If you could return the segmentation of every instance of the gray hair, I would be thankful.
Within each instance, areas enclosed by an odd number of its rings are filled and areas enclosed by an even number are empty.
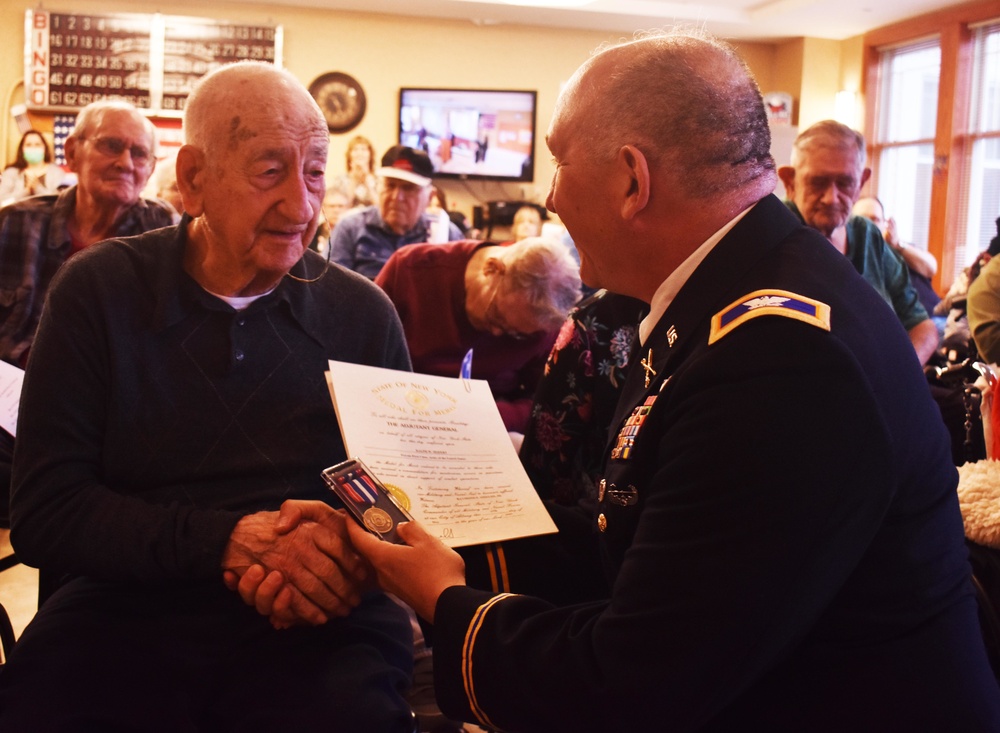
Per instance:
[[[562,243],[546,238],[530,237],[502,248],[502,258],[506,269],[504,276],[508,281],[510,290],[525,293],[539,323],[547,330],[557,329],[564,321],[569,311],[579,299],[581,282],[578,265]]]
[[[636,145],[651,162],[676,170],[677,182],[689,195],[701,197],[736,190],[764,176],[773,176],[776,167],[770,152],[770,130],[761,93],[749,70],[730,45],[696,30],[676,30],[647,35],[600,51],[580,69],[602,103],[590,105],[581,132],[590,137],[591,146],[599,155],[612,156],[625,144]]]
[[[824,120],[814,124],[798,135],[794,143],[791,158],[792,167],[798,165],[803,153],[811,149],[820,148],[852,149],[856,152],[857,166],[858,171],[864,168],[866,152],[865,137],[859,132],[835,120]]]
[[[134,105],[119,99],[103,99],[91,103],[81,109],[76,118],[73,130],[67,135],[67,140],[82,141],[89,136],[105,112],[112,110],[122,111],[130,113],[142,123],[151,141],[151,155],[155,156],[157,139],[155,127],[150,120],[139,111]]]

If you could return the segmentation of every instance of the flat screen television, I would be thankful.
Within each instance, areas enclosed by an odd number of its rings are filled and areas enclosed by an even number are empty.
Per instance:
[[[424,88],[402,88],[400,92],[399,113],[399,143],[428,152],[434,165],[435,177],[516,182],[532,182],[534,177],[534,146],[537,92],[530,91]]]

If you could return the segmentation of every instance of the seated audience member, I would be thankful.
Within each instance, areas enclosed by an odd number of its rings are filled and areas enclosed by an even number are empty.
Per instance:
[[[174,223],[178,223],[184,211],[183,202],[177,185],[176,174],[176,154],[173,154],[158,163],[146,189],[149,198],[158,198],[169,203],[177,214],[174,218]]]
[[[329,251],[329,241],[332,230],[343,215],[349,211],[350,196],[337,184],[327,186],[324,196],[322,206],[322,214],[316,236],[310,246],[314,250],[324,255]]]
[[[471,229],[466,215],[460,211],[449,209],[446,193],[437,186],[433,186],[426,213],[432,217],[441,217],[442,214],[456,226],[464,238],[472,238],[466,236]],[[435,240],[440,242],[449,241],[446,236],[450,236],[450,230],[443,218],[439,218],[439,225],[441,229]]]
[[[102,239],[133,235],[172,224],[172,211],[160,202],[142,199],[140,195],[154,167],[155,141],[153,125],[131,105],[117,101],[100,101],[87,106],[78,115],[75,127],[64,144],[68,167],[78,176],[78,184],[59,193],[29,198],[0,209],[0,261],[10,265],[0,270],[0,289],[14,297],[14,301],[6,305],[0,318],[0,358],[14,364],[22,364],[30,347],[51,278],[69,256]]]
[[[967,304],[969,285],[977,279],[983,267],[990,261],[991,257],[988,251],[983,251],[977,256],[976,260],[957,275],[948,291],[935,308],[935,316],[946,316],[942,340],[942,349],[945,362],[955,363],[966,359],[976,351],[969,324]]]
[[[379,541],[354,522],[348,527],[355,547],[373,563],[380,582],[433,624],[436,697],[446,715],[501,730],[597,732],[616,731],[1000,731],[1000,692],[987,660],[977,616],[947,436],[899,319],[845,259],[771,195],[776,182],[767,117],[758,88],[733,48],[689,33],[628,42],[591,56],[560,94],[546,139],[558,164],[547,205],[561,216],[580,250],[584,280],[650,303],[651,311],[639,327],[641,347],[627,375],[605,459],[593,536],[602,547],[612,591],[605,601],[564,606],[526,595],[497,594],[468,585],[460,557],[414,521],[398,527],[404,546]],[[244,587],[243,597],[273,611],[268,594]]]
[[[429,227],[428,242],[433,243],[443,243],[449,241],[452,220],[448,211],[446,194],[437,186],[431,185],[431,192],[425,212]]]
[[[529,421],[519,453],[520,459],[540,496],[570,506],[583,499],[594,500],[610,423],[622,388],[639,322],[649,308],[635,298],[599,290],[576,306],[562,326],[534,395]]]
[[[386,296],[368,280],[327,264],[307,247],[316,230],[324,189],[329,130],[315,101],[292,75],[269,64],[246,62],[222,67],[201,79],[185,106],[185,144],[178,153],[178,180],[186,211],[180,225],[96,245],[64,265],[50,291],[23,385],[12,501],[12,542],[20,559],[66,578],[25,630],[0,677],[0,729],[7,731],[180,731],[185,730],[412,731],[412,717],[404,696],[412,662],[412,634],[405,611],[394,601],[369,587],[319,472],[346,455],[323,374],[329,358],[405,370],[409,365],[402,329]],[[281,571],[295,589],[293,603],[311,627],[279,631],[222,583],[225,572],[239,577],[253,564]],[[146,127],[97,138],[121,148],[110,161],[126,165],[149,150]],[[274,530],[280,506],[311,506],[316,518],[281,536]]]
[[[967,300],[968,319],[971,332],[980,356],[985,361],[992,364],[1000,363],[1000,256],[993,256],[981,270],[978,277],[969,284]]]
[[[375,204],[377,199],[376,178],[374,172],[375,148],[367,138],[359,135],[351,139],[347,144],[346,159],[347,171],[336,178],[333,183],[349,195],[348,208],[369,206]]]
[[[66,176],[62,168],[54,163],[52,152],[42,133],[36,130],[29,130],[23,134],[18,146],[14,163],[6,168],[0,176],[0,207],[30,196],[56,193]]]
[[[530,237],[537,237],[541,235],[542,227],[542,218],[540,213],[536,207],[532,206],[523,206],[518,209],[513,218],[512,229],[512,233],[514,241],[518,241]]]
[[[327,187],[324,197],[322,206],[323,218],[330,227],[332,229],[344,214],[351,208],[349,203],[350,197],[341,189],[337,185]]]
[[[815,124],[798,135],[793,146],[790,165],[777,170],[788,196],[787,206],[807,225],[822,233],[839,252],[846,255],[856,269],[892,307],[909,335],[920,363],[924,364],[937,348],[939,339],[937,327],[930,319],[910,281],[907,268],[885,243],[877,227],[866,219],[851,215],[851,210],[871,172],[864,164],[865,144],[861,134],[838,122],[827,120]]]
[[[931,253],[901,240],[896,232],[896,223],[893,217],[886,218],[881,201],[875,197],[862,197],[854,205],[851,215],[863,217],[874,223],[882,235],[884,240],[902,259],[908,269],[911,282],[917,292],[921,302],[928,314],[932,314],[940,299],[934,290],[931,281],[938,268],[937,260]]]
[[[378,205],[366,207],[339,221],[331,235],[331,257],[334,262],[373,279],[394,252],[405,246],[429,241],[431,225],[425,211],[431,192],[432,163],[425,152],[398,145],[389,149],[382,159],[382,166],[378,171]],[[449,225],[448,241],[462,239],[461,233],[453,223]]]
[[[0,313],[0,359],[24,367],[34,337],[45,298],[53,275],[72,254],[100,240],[114,236],[129,236],[172,224],[172,211],[163,203],[139,197],[153,169],[155,147],[154,128],[149,121],[128,103],[101,101],[82,109],[64,145],[68,166],[78,177],[78,184],[55,194],[38,195],[0,208],[0,263],[0,288],[10,299]],[[8,433],[0,430],[0,524],[7,524],[11,461],[14,441]]]
[[[427,213],[434,216],[447,211],[447,195],[437,186],[432,184],[429,198],[426,209]]]
[[[534,392],[559,327],[579,295],[579,270],[561,245],[537,238],[506,246],[469,240],[441,245],[412,245],[395,252],[375,281],[387,292],[401,318],[415,372],[458,378],[465,354],[473,349],[472,377],[488,380],[508,431],[524,433]]]

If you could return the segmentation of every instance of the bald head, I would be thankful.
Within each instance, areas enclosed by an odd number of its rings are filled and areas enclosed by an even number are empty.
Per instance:
[[[187,142],[177,153],[177,183],[190,219],[185,257],[185,270],[208,291],[223,295],[255,295],[272,289],[300,260],[316,232],[325,186],[325,173],[329,144],[329,130],[316,104],[306,89],[289,73],[263,63],[245,62],[222,67],[202,79],[187,102],[184,124]]]
[[[247,61],[223,66],[204,77],[187,100],[184,117],[184,131],[186,142],[210,155],[213,149],[222,146],[231,151],[236,149],[240,143],[260,133],[256,128],[262,120],[269,124],[280,125],[292,119],[297,125],[305,119],[319,134],[327,135],[328,131],[321,112],[314,99],[291,73],[267,63]]]
[[[760,91],[745,64],[728,44],[697,33],[680,32],[651,35],[603,50],[586,62],[578,71],[560,103],[586,110],[577,120],[579,132],[597,154],[613,156],[623,144],[636,144],[653,163],[670,165],[677,172],[677,181],[691,196],[705,196],[741,188],[754,181],[769,180],[773,188],[775,165],[770,153],[770,132]]]
[[[770,153],[770,133],[762,97],[749,71],[730,46],[701,34],[677,32],[649,36],[602,50],[582,65],[560,96],[546,140],[557,166],[546,204],[568,228],[580,255],[583,282],[647,300],[668,274],[729,220],[773,192],[776,180],[775,165]]]

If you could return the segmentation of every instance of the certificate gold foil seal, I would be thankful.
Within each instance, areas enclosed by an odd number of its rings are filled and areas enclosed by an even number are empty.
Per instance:
[[[363,521],[366,527],[372,531],[379,534],[384,534],[393,528],[393,521],[390,515],[383,510],[377,507],[370,507],[363,513]]]
[[[408,512],[411,508],[411,502],[409,496],[399,487],[390,483],[384,483],[383,485],[391,496],[401,508]]]

